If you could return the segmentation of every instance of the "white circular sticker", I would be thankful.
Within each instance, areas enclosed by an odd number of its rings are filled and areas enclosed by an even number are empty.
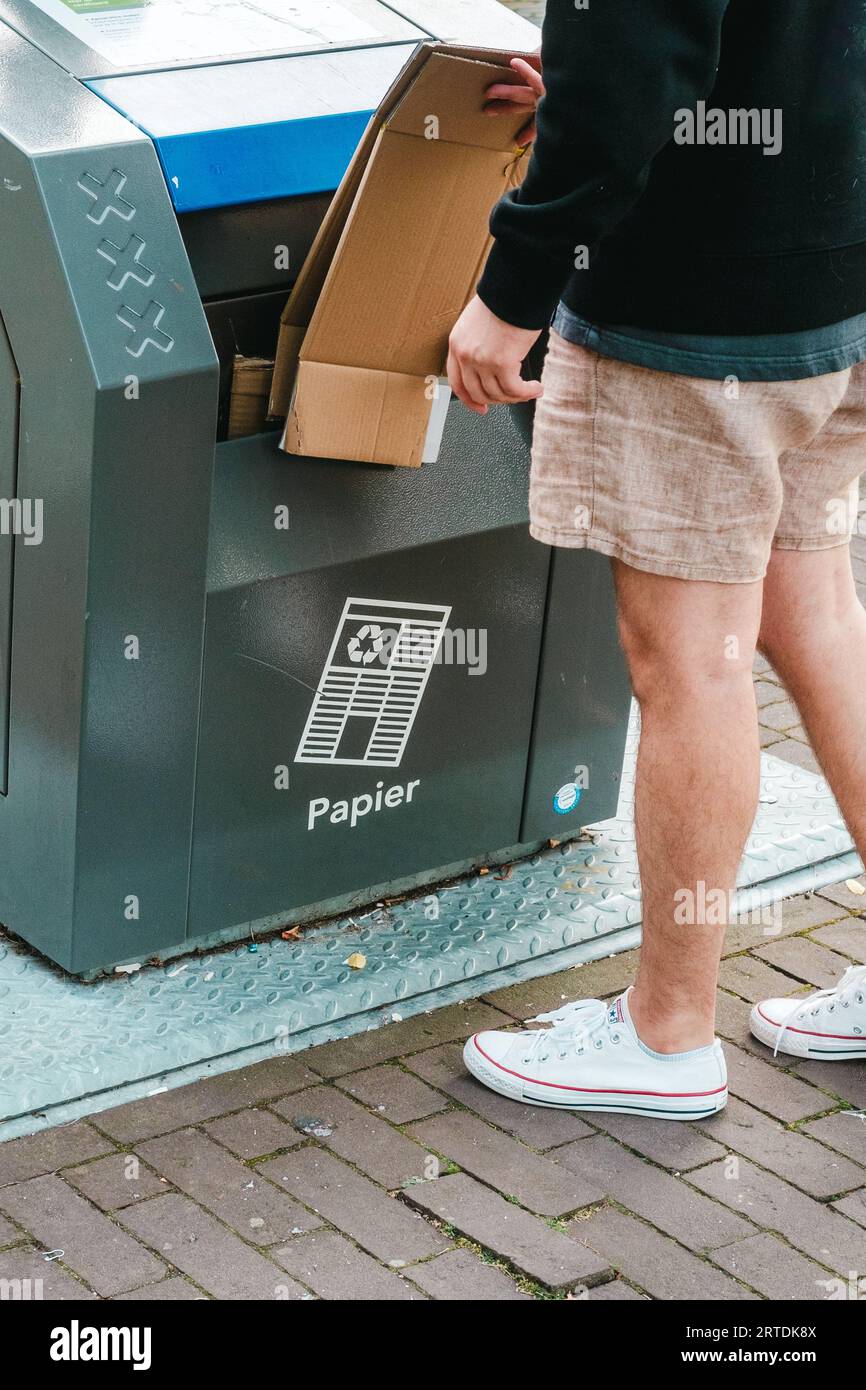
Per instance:
[[[573,781],[563,785],[556,793],[553,799],[553,808],[557,814],[567,814],[575,808],[581,799],[582,791]]]

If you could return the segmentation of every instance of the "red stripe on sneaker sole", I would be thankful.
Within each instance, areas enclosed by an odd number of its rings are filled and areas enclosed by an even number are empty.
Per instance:
[[[670,1092],[627,1090],[616,1088],[590,1088],[570,1086],[559,1083],[549,1082],[527,1077],[504,1066],[487,1054],[477,1041],[477,1036],[473,1036],[472,1041],[479,1052],[495,1068],[531,1085],[547,1087],[554,1089],[586,1094],[662,1097],[671,1099],[708,1097],[720,1094],[727,1089],[726,1084],[709,1091],[676,1093]]]
[[[851,1035],[824,1033],[797,1028],[792,1025],[785,1025],[780,1022],[776,1022],[764,1013],[759,1004],[757,1010],[759,1016],[775,1028],[784,1028],[784,1032],[792,1032],[821,1039],[834,1039],[859,1043],[866,1046],[866,1035]]]

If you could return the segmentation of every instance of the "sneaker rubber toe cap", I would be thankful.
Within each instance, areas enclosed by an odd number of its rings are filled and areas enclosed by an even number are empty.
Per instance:
[[[515,1048],[521,1035],[496,1031],[485,1031],[470,1037],[464,1047],[463,1058],[468,1071],[479,1081],[490,1088],[514,1099],[523,1099],[523,1079],[514,1068]]]
[[[765,1027],[780,1027],[795,1014],[803,1001],[794,999],[772,998],[758,1002],[754,1007],[751,1016],[752,1020],[761,1024]]]
[[[759,1001],[753,1008],[750,1017],[750,1031],[756,1038],[767,1046],[775,1048],[778,1042],[781,1031],[788,1022],[792,1022],[802,1004],[803,1000],[776,998]],[[797,1055],[806,1050],[796,1033],[787,1033],[783,1034],[785,1042],[785,1051],[792,1052]]]
[[[496,1030],[486,1030],[469,1037],[464,1049],[464,1060],[470,1070],[483,1064],[502,1064],[513,1048],[516,1040],[515,1034]]]

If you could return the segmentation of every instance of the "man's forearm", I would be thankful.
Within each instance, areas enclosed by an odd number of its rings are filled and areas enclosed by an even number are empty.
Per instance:
[[[692,106],[711,91],[717,72],[722,24],[729,0],[588,0],[587,8],[578,8],[573,0],[549,0],[543,29],[542,62],[547,94],[539,107],[537,136],[524,185],[498,204],[490,221],[495,243],[479,286],[479,295],[497,316],[518,327],[539,329],[546,326],[582,247],[591,250],[621,222],[642,193],[653,157],[673,138],[676,110]]]

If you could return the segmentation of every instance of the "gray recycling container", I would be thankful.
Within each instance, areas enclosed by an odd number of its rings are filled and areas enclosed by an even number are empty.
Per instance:
[[[70,972],[87,974],[330,913],[564,838],[615,812],[630,698],[617,643],[608,565],[596,555],[543,548],[527,534],[528,429],[520,411],[496,410],[483,422],[452,404],[439,461],[415,471],[284,456],[273,429],[239,441],[224,438],[233,354],[273,355],[280,309],[368,116],[417,42],[428,37],[528,47],[521,22],[490,0],[465,11],[470,32],[438,24],[436,0],[347,0],[327,13],[339,26],[319,33],[313,5],[294,4],[292,28],[275,0],[225,37],[216,18],[188,16],[180,0],[105,9],[55,0],[0,0],[0,922]]]

